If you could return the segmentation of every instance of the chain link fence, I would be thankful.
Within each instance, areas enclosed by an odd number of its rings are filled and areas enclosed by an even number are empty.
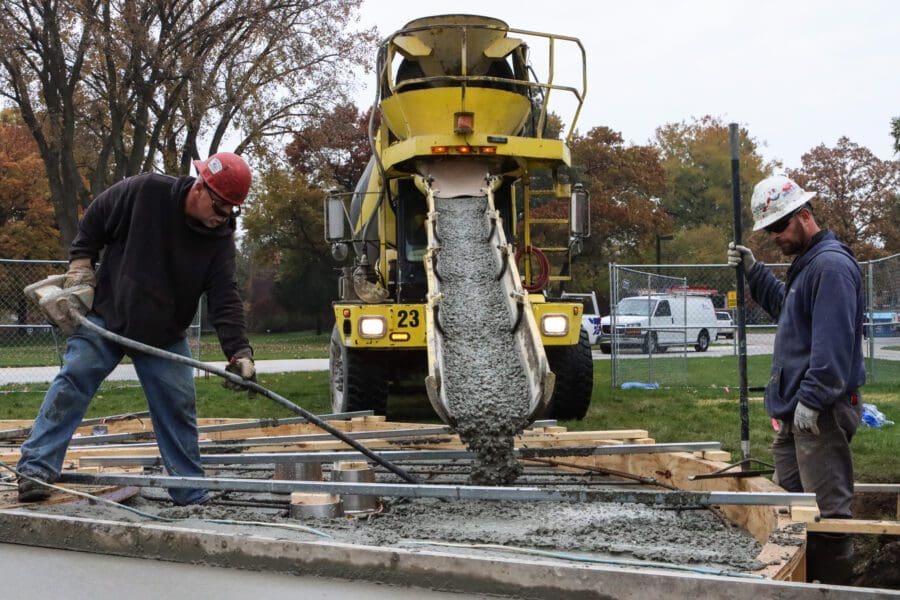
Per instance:
[[[611,314],[601,320],[600,350],[612,358],[612,383],[613,387],[650,385],[695,387],[706,386],[734,387],[738,384],[735,304],[736,278],[734,269],[726,265],[710,264],[684,265],[619,265],[612,262],[610,266]],[[866,294],[866,320],[864,347],[868,383],[900,383],[900,258],[899,254],[882,259],[860,263]],[[767,382],[777,326],[763,309],[752,300],[747,288],[745,315],[749,387],[761,390]],[[784,280],[788,264],[768,265],[777,277]],[[691,360],[700,357],[718,359],[715,363]],[[763,359],[752,359],[756,356],[767,356]]]
[[[67,339],[53,326],[48,323],[38,306],[26,298],[23,289],[30,284],[55,274],[63,273],[68,265],[67,261],[12,260],[0,258],[0,391],[16,391],[20,390],[37,391],[45,390],[61,366]],[[122,364],[103,385],[107,388],[111,386],[136,385],[136,378],[129,364]],[[201,311],[199,306],[189,332],[189,340],[193,357],[200,358]]]

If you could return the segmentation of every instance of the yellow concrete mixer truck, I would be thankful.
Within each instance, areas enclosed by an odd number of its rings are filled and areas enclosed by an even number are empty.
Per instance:
[[[571,181],[569,143],[584,98],[586,75],[583,47],[576,38],[513,29],[501,20],[465,14],[415,19],[381,43],[377,63],[377,101],[369,131],[373,155],[353,194],[332,194],[325,201],[325,235],[335,258],[343,262],[330,351],[331,395],[334,411],[373,409],[383,414],[389,398],[419,394],[447,424],[455,425],[468,414],[505,414],[519,428],[538,418],[583,418],[590,402],[593,379],[591,349],[582,323],[582,303],[551,296],[551,290],[569,279],[570,264],[590,230],[588,193]],[[548,133],[559,120],[550,101],[564,98],[572,120],[565,131]],[[563,82],[554,66],[567,46],[566,70],[575,72],[575,85]]]

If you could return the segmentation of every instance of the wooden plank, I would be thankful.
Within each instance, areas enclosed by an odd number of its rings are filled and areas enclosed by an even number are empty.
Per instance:
[[[877,520],[837,519],[825,518],[808,522],[807,527],[808,532],[818,532],[860,534],[883,535],[900,535],[900,521]]]
[[[804,506],[795,506],[791,508],[791,519],[796,522],[803,522],[808,524],[813,522],[821,516],[818,507]]]
[[[731,453],[726,451],[718,450],[713,450],[709,451],[703,451],[701,454],[703,459],[722,462],[727,463],[731,463]]]

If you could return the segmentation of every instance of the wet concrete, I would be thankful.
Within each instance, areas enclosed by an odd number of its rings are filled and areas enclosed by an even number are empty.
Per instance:
[[[633,504],[605,503],[582,504],[545,503],[450,502],[429,499],[385,500],[382,512],[363,516],[302,520],[289,518],[286,509],[214,505],[181,507],[136,496],[128,504],[144,512],[176,521],[165,526],[235,532],[242,534],[300,541],[322,540],[368,546],[407,548],[420,547],[446,552],[487,554],[493,556],[508,556],[508,551],[473,547],[486,544],[551,552],[554,560],[567,561],[566,555],[578,555],[591,560],[640,560],[734,571],[753,571],[763,566],[756,558],[760,550],[760,544],[745,531],[732,526],[709,510],[664,510]],[[35,505],[34,510],[44,513],[129,522],[151,522],[148,518],[105,505]],[[211,523],[209,519],[272,523],[273,527],[248,524]],[[467,545],[449,550],[437,544],[421,544],[426,541]],[[164,498],[163,490],[146,490],[148,497]],[[297,525],[310,527],[324,535],[300,530]],[[247,498],[239,494],[229,494],[232,499]]]
[[[437,229],[440,245],[437,267],[443,299],[438,313],[443,335],[444,370],[443,378],[449,410],[461,439],[478,455],[478,465],[470,475],[471,483],[483,485],[499,485],[513,482],[522,470],[512,454],[514,437],[526,424],[529,406],[527,376],[511,332],[511,320],[500,283],[496,279],[499,264],[489,241],[489,222],[485,216],[487,197],[463,197],[451,199],[436,198]]]

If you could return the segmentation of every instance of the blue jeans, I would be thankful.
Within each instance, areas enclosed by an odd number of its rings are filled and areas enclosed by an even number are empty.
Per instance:
[[[28,438],[21,446],[21,456],[18,467],[21,472],[53,481],[58,477],[71,438],[82,420],[93,397],[100,385],[124,357],[124,348],[81,326],[68,340],[64,358],[64,365],[50,386]],[[204,475],[199,452],[193,372],[191,366],[147,354],[134,354],[132,360],[147,401],[157,442],[166,470],[171,476],[200,477]],[[172,489],[168,491],[177,505],[204,503],[209,497],[205,489]],[[189,344],[183,338],[163,349],[184,356],[190,356]],[[87,316],[92,322],[102,327],[106,324],[97,314],[91,313]]]

